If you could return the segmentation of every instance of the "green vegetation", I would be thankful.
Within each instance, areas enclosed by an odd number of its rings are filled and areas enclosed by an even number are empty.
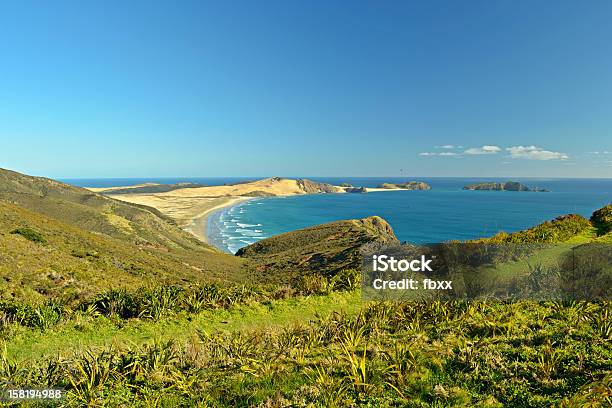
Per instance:
[[[128,242],[161,247],[171,250],[176,249],[206,249],[213,251],[212,247],[202,244],[192,236],[182,230],[169,219],[154,209],[122,202],[87,190],[44,178],[28,176],[0,168],[0,198],[4,203],[14,205],[83,230],[101,234]]]
[[[248,272],[252,276],[258,276],[262,281],[271,282],[288,282],[310,274],[332,276],[342,270],[361,267],[361,257],[359,249],[362,245],[375,242],[382,243],[394,243],[398,242],[389,224],[381,218],[375,216],[359,220],[338,221],[286,233],[262,240],[239,250],[236,255],[250,260],[252,269]]]
[[[492,407],[607,406],[610,402],[610,369],[612,362],[610,304],[517,302],[513,303],[412,302],[408,303],[377,303],[366,305],[357,313],[332,313],[323,317],[260,328],[238,328],[219,330],[201,320],[195,335],[187,339],[154,341],[75,350],[69,356],[53,355],[37,362],[13,360],[6,352],[0,358],[0,381],[11,381],[13,385],[44,384],[64,387],[69,390],[65,405],[144,406],[325,406],[437,406]]]
[[[198,329],[206,328],[210,332],[281,328],[289,324],[300,322],[341,310],[353,314],[361,310],[362,304],[358,291],[351,292],[333,292],[327,295],[315,296],[293,296],[256,302],[234,303],[227,307],[204,309],[199,312],[184,310],[168,313],[157,319],[144,316],[135,318],[123,319],[116,315],[105,316],[88,309],[74,309],[60,318],[56,323],[50,324],[45,328],[25,326],[16,322],[5,325],[2,337],[7,347],[8,354],[18,361],[43,359],[52,355],[70,356],[74,353],[76,344],[81,348],[99,348],[122,345],[144,344],[154,339],[166,341],[172,339],[176,341],[184,342],[197,335]]]
[[[33,229],[26,227],[21,227],[15,229],[11,231],[11,234],[17,234],[22,236],[28,240],[34,242],[44,244],[47,242],[43,235],[39,232]]]
[[[567,215],[558,217],[551,221],[546,221],[534,227],[521,231],[509,234],[503,232],[499,233],[492,237],[477,241],[479,242],[504,243],[555,243],[564,242],[572,238],[589,230],[592,226],[590,222],[582,216],[574,214]]]
[[[318,275],[309,275],[295,281],[293,285],[238,285],[224,286],[212,283],[195,285],[190,287],[172,286],[143,287],[130,291],[123,289],[111,289],[90,297],[76,301],[54,300],[31,304],[12,299],[0,299],[0,320],[6,325],[15,324],[45,330],[63,320],[70,320],[76,313],[81,312],[92,315],[121,319],[131,319],[136,318],[158,320],[165,317],[174,316],[183,312],[198,313],[205,310],[228,309],[234,306],[255,303],[264,303],[297,296],[328,295],[334,292],[353,291],[360,287],[361,272],[354,270],[344,270],[332,277],[326,277]]]
[[[599,235],[603,235],[608,233],[612,231],[612,204],[610,204],[595,211],[592,215],[590,220],[593,225],[597,230]]]
[[[0,200],[0,290],[3,298],[11,298],[31,303],[42,302],[50,299],[70,301],[86,298],[107,289],[132,289],[147,285],[187,285],[202,281],[237,282],[244,278],[242,271],[245,260],[210,250],[195,243],[192,249],[156,245],[89,231],[83,229]]]

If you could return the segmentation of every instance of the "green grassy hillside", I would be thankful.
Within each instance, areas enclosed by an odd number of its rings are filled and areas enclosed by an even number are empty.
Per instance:
[[[0,290],[3,296],[33,301],[54,298],[82,298],[107,288],[130,288],[156,283],[180,283],[217,280],[241,280],[243,260],[232,256],[211,251],[194,243],[191,249],[176,246],[172,249],[139,241],[128,240],[94,232],[90,232],[0,200]]]
[[[165,249],[183,248],[188,249],[205,249],[216,251],[215,249],[198,241],[195,237],[182,230],[171,220],[153,208],[136,205],[120,201],[80,188],[46,178],[29,176],[0,168],[0,199],[86,231],[95,232],[138,244],[156,246]]]
[[[340,221],[320,225],[286,233],[262,240],[241,249],[237,252],[237,256],[251,259],[255,264],[253,274],[261,276],[268,281],[289,281],[298,277],[314,273],[328,275],[333,275],[344,269],[355,268],[361,268],[361,258],[359,249],[362,245],[375,242],[386,243],[394,243],[398,242],[390,225],[380,217],[375,216],[364,219]]]

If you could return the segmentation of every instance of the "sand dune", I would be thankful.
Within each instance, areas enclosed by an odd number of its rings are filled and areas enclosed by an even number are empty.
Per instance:
[[[211,197],[257,195],[266,195],[283,196],[305,194],[307,193],[299,186],[298,180],[273,177],[256,181],[232,185],[214,186],[200,187],[184,189],[178,189],[170,192],[160,193],[160,195],[178,197]],[[345,192],[339,190],[338,192]]]

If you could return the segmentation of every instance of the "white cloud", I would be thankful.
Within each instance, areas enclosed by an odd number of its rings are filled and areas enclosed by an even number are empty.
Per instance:
[[[451,152],[423,152],[419,153],[419,156],[424,156],[429,157],[433,156],[448,157],[462,157],[459,153]]]
[[[502,149],[500,147],[492,145],[485,145],[481,147],[475,147],[467,149],[464,153],[470,155],[480,155],[495,154],[499,153]]]
[[[438,145],[434,147],[437,149],[454,149],[458,148],[459,149],[464,147],[459,145],[446,144],[444,145]]]
[[[541,160],[564,160],[569,159],[568,155],[564,153],[545,150],[536,146],[533,145],[529,146],[512,146],[505,149],[510,153],[510,157],[516,159]]]

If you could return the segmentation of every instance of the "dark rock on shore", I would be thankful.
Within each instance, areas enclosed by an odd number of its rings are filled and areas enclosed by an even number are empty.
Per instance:
[[[350,193],[367,193],[367,189],[364,187],[347,187],[346,189],[345,187],[345,192]]]

